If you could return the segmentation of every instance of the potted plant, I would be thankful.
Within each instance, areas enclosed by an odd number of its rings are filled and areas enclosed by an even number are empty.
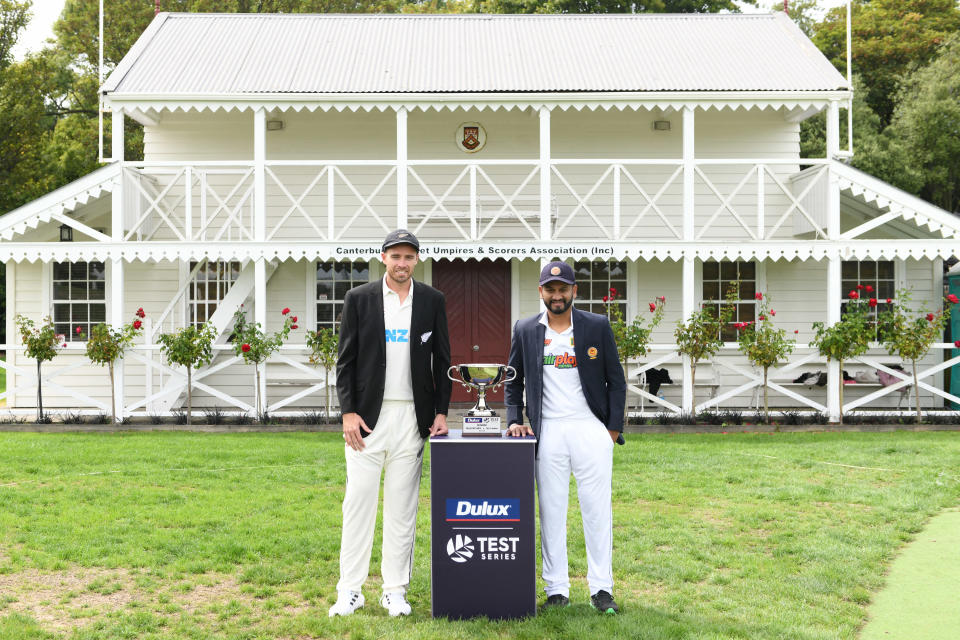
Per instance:
[[[848,293],[849,301],[840,321],[830,326],[822,322],[813,322],[814,338],[810,342],[811,346],[817,348],[820,355],[826,358],[828,362],[834,360],[838,361],[841,373],[844,362],[868,351],[870,341],[875,337],[875,329],[869,318],[870,303],[865,303],[856,289]],[[843,424],[843,386],[842,381],[839,387],[840,424]],[[873,306],[877,305],[874,299]]]
[[[625,322],[621,306],[618,302],[619,294],[616,288],[609,288],[609,295],[603,297],[606,313],[612,329],[617,347],[619,360],[624,370],[625,378],[629,380],[629,360],[633,358],[647,356],[651,333],[661,322],[664,314],[665,296],[659,296],[654,301],[649,303],[650,318],[649,323],[643,319],[641,314],[636,315],[630,323]]]
[[[170,362],[187,368],[187,424],[192,425],[192,370],[208,364],[213,358],[212,344],[216,337],[216,330],[212,324],[207,322],[199,326],[189,325],[172,333],[162,334],[158,337],[162,352]]]
[[[86,346],[86,353],[89,359],[96,364],[108,367],[110,380],[111,394],[111,413],[113,426],[117,425],[114,369],[116,361],[122,357],[126,348],[132,345],[136,336],[142,332],[143,326],[142,319],[146,316],[142,307],[136,311],[134,320],[116,330],[112,329],[105,323],[101,323],[93,327]]]
[[[314,365],[322,366],[325,371],[325,393],[326,397],[325,412],[326,421],[330,420],[330,396],[329,373],[336,366],[339,340],[338,334],[329,328],[322,328],[315,332],[307,332],[307,344],[311,351],[309,362]]]
[[[721,334],[722,327],[729,322],[733,315],[734,305],[729,303],[721,306],[719,314],[711,307],[704,307],[692,313],[686,322],[679,320],[674,335],[678,348],[678,352],[689,357],[691,361],[691,383],[694,393],[694,399],[693,406],[696,407],[695,396],[695,383],[697,363],[702,360],[713,357],[723,345]],[[735,296],[739,288],[739,282],[731,283],[727,296],[728,301]]]
[[[296,316],[290,316],[290,308],[284,308],[281,313],[284,317],[284,322],[281,329],[269,336],[265,334],[259,323],[247,321],[245,312],[242,307],[234,313],[234,323],[233,345],[236,355],[240,357],[248,364],[254,364],[256,373],[256,415],[262,420],[264,415],[260,390],[261,366],[270,356],[282,346],[289,336],[291,330],[298,328]]]
[[[888,300],[888,309],[879,315],[878,320],[880,338],[889,354],[899,356],[902,360],[911,362],[912,368],[916,416],[916,424],[920,424],[921,416],[917,362],[925,357],[933,344],[943,336],[945,326],[951,315],[951,305],[960,302],[956,295],[951,294],[946,297],[943,308],[933,312],[925,310],[913,311],[910,306],[910,290],[899,290],[896,302]],[[872,308],[877,305],[876,298],[871,298],[868,303]]]
[[[768,396],[768,369],[777,365],[793,352],[795,341],[787,338],[785,329],[775,327],[772,318],[776,316],[776,311],[770,307],[770,300],[758,291],[754,297],[758,301],[756,322],[739,322],[734,325],[738,331],[738,347],[752,365],[762,369],[763,383],[764,421],[769,425]]]
[[[47,422],[43,412],[41,366],[43,362],[51,360],[58,354],[61,349],[67,346],[64,335],[56,333],[51,317],[46,317],[41,325],[36,326],[33,320],[22,315],[17,315],[15,319],[27,357],[35,359],[37,363],[37,423]]]

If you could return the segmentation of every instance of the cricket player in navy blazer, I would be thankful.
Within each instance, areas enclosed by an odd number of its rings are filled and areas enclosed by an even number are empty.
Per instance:
[[[578,310],[573,305],[577,289],[572,266],[557,260],[546,265],[541,272],[539,291],[546,309],[543,313],[515,323],[508,364],[517,370],[516,379],[504,386],[509,436],[535,435],[538,439],[536,471],[541,524],[541,548],[547,607],[569,606],[569,583],[566,537],[566,519],[571,471],[576,480],[585,536],[591,604],[600,612],[618,614],[619,608],[612,595],[612,453],[615,442],[622,445],[626,384],[608,317]],[[525,426],[522,413],[525,405],[530,424]]]

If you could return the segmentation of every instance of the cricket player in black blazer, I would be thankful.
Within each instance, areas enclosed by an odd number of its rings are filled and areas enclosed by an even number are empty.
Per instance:
[[[580,311],[572,306],[577,290],[573,267],[559,260],[546,265],[541,272],[539,292],[546,310],[542,314],[516,322],[508,363],[518,371],[515,379],[505,385],[505,397],[508,413],[508,436],[536,435],[538,439],[536,472],[541,530],[541,548],[547,607],[569,606],[569,582],[566,537],[570,473],[576,480],[587,553],[587,577],[592,606],[600,612],[614,614],[620,611],[612,595],[612,455],[615,442],[622,444],[626,385],[612,329],[606,316]],[[522,410],[525,403],[531,427],[523,424]]]
[[[446,374],[451,362],[444,294],[412,279],[412,272],[418,260],[419,242],[408,230],[390,232],[383,244],[384,278],[349,290],[345,296],[340,328],[337,387],[342,412],[347,480],[344,501],[337,600],[328,612],[330,616],[349,615],[364,605],[362,587],[368,575],[377,513],[381,473],[383,477],[383,500],[382,605],[391,616],[410,615],[411,609],[405,595],[412,568],[416,516],[425,437],[447,433],[446,419],[452,384]]]
[[[371,431],[376,427],[382,406],[386,371],[386,349],[382,279],[350,289],[346,294],[339,336],[339,350],[336,385],[342,413],[358,413]],[[444,294],[425,284],[413,281],[413,302],[410,334],[410,371],[417,422],[421,437],[427,437],[437,415],[447,414],[453,384],[446,374],[451,360]],[[369,434],[361,430],[361,438]]]

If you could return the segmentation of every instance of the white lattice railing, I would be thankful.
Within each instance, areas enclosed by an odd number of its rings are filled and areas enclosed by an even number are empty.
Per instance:
[[[828,160],[802,160],[808,167],[794,183],[788,178],[799,170],[799,159],[699,159],[688,166],[678,159],[575,159],[552,159],[546,181],[538,159],[408,160],[398,176],[398,162],[389,160],[269,161],[264,164],[265,240],[303,239],[332,242],[378,235],[397,226],[399,178],[405,176],[407,225],[426,239],[464,240],[503,239],[539,239],[544,228],[556,239],[590,236],[618,241],[656,238],[666,240],[683,239],[684,197],[696,203],[695,239],[733,230],[751,241],[772,240],[791,221],[820,237],[825,237],[824,196],[829,180]],[[124,239],[139,241],[245,241],[255,237],[256,165],[248,162],[126,162],[123,169]],[[693,192],[684,192],[684,169],[692,169]],[[550,192],[542,195],[541,187],[549,182]]]
[[[708,362],[700,362],[697,367],[694,412],[727,408],[762,408],[762,371],[751,366],[739,352],[736,343],[726,343],[718,355]],[[844,369],[883,371],[900,380],[887,386],[877,382],[859,382],[844,386],[843,413],[867,409],[906,413],[916,402],[910,363],[902,363],[903,371],[889,366],[900,359],[887,355],[874,355],[883,351],[879,345],[875,345],[871,353],[844,363]],[[825,360],[809,345],[799,344],[786,362],[769,370],[767,386],[770,405],[774,408],[828,413],[826,402],[826,386],[817,386],[814,381],[794,382],[802,373],[817,371],[828,372]],[[673,344],[651,344],[651,354],[644,362],[631,364],[628,368],[628,405],[634,405],[643,413],[662,411],[680,414],[681,406],[664,397],[652,394],[647,389],[645,372],[663,367],[670,369],[672,384],[667,386],[671,398],[681,393],[683,378],[682,358]],[[929,378],[960,363],[959,355],[938,363],[918,366],[917,377],[922,395],[960,404],[960,398],[930,383]],[[938,343],[933,346],[931,354],[946,349],[955,349],[954,344]],[[880,401],[893,396],[897,401],[895,408]],[[926,409],[942,410],[941,406]]]
[[[125,240],[145,241],[160,240],[217,242],[228,241],[254,240],[254,193],[253,166],[249,163],[198,163],[186,165],[175,163],[125,163],[123,173],[124,226],[123,235]]]
[[[186,371],[181,367],[172,367],[163,360],[158,344],[137,344],[128,351],[124,361],[127,392],[123,401],[124,416],[169,415],[185,403]],[[270,358],[262,372],[267,390],[264,406],[271,415],[296,415],[308,409],[326,406],[325,371],[306,362],[307,345],[288,344]],[[748,365],[738,352],[735,343],[727,343],[714,359],[697,365],[694,412],[727,408],[756,409],[761,406],[762,373]],[[628,405],[646,415],[658,412],[681,413],[681,404],[672,400],[680,396],[683,386],[682,359],[673,344],[654,344],[646,361],[628,366]],[[212,364],[192,373],[193,388],[210,404],[252,414],[256,371],[235,355],[229,343],[214,346],[217,357]],[[888,386],[863,382],[845,387],[844,413],[867,409],[910,412],[913,381],[909,363],[904,364],[904,372],[888,366],[897,359],[886,355],[866,355],[844,364],[845,368],[875,369],[886,372],[900,380]],[[42,373],[46,407],[64,406],[66,398],[75,401],[70,410],[81,413],[109,412],[109,388],[98,399],[87,393],[90,371],[100,370],[86,360],[82,344],[71,344],[64,352],[78,357],[68,364],[44,363]],[[786,363],[769,371],[770,408],[827,412],[825,387],[791,381],[804,371],[826,370],[824,360],[807,345],[799,345]],[[16,365],[9,363],[11,353],[23,354],[21,345],[0,345],[7,350],[9,360],[0,362],[16,386],[0,392],[0,401],[16,394],[19,408],[7,408],[14,413],[28,414],[35,411],[36,373],[35,362],[18,357]],[[960,355],[935,364],[926,364],[918,369],[919,386],[928,406],[924,410],[944,410],[929,403],[932,397],[960,404],[960,398],[930,383],[931,377],[960,363]],[[650,393],[641,381],[641,374],[663,367],[670,368],[673,384],[667,386],[669,399]],[[881,400],[889,395],[897,399],[896,409]],[[935,344],[934,351],[953,348],[953,344]],[[333,371],[328,378],[331,388],[336,384]],[[132,387],[143,391],[132,398]],[[336,393],[331,392],[331,401],[336,404]]]
[[[122,415],[143,417],[151,415],[170,416],[186,404],[186,368],[169,365],[161,355],[160,344],[137,344],[127,350],[124,359],[126,388]],[[264,404],[266,412],[277,415],[297,415],[308,409],[325,407],[327,375],[322,367],[315,367],[307,362],[308,346],[288,343],[268,360],[261,374],[266,377],[267,393]],[[232,345],[214,345],[215,361],[208,366],[193,372],[191,381],[195,396],[195,410],[198,414],[203,406],[214,405],[250,415],[254,412],[255,369],[234,354]],[[76,401],[67,410],[72,413],[93,414],[110,412],[109,385],[104,385],[102,398],[95,398],[69,385],[63,379],[74,375],[73,386],[89,388],[89,371],[107,372],[105,368],[94,367],[86,358],[84,344],[69,344],[63,353],[83,358],[65,365],[52,361],[45,363],[41,369],[45,412],[55,415],[64,412],[65,397]],[[16,394],[18,407],[7,407],[6,411],[16,414],[30,414],[35,411],[36,383],[37,379],[35,361],[18,359],[16,366],[0,359],[0,369],[7,371],[7,380],[14,379],[17,386],[0,391],[0,402]],[[226,386],[217,376],[228,372],[248,378],[249,385],[236,383],[235,378]],[[0,345],[9,354],[23,354],[23,346]],[[143,390],[142,394],[132,398],[129,390],[132,386]],[[331,371],[328,378],[331,389],[335,386],[335,372]],[[295,407],[291,405],[312,396],[314,400]],[[332,390],[330,396],[332,404],[336,405],[336,393]],[[231,393],[224,386],[242,391]],[[199,403],[199,395],[207,396]]]

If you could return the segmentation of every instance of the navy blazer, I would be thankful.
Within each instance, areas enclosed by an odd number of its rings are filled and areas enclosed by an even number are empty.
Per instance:
[[[345,295],[340,327],[336,385],[342,413],[357,412],[371,430],[375,429],[382,405],[386,368],[386,354],[382,278],[351,289]],[[444,294],[429,286],[414,280],[410,336],[411,376],[416,416],[421,437],[426,437],[437,414],[447,414],[452,385],[446,373],[450,365],[450,351]],[[362,438],[369,435],[361,429]]]
[[[577,369],[583,392],[590,410],[609,430],[622,432],[617,442],[623,444],[622,434],[626,394],[626,384],[613,333],[606,316],[578,310],[574,307],[572,311],[575,356],[577,361]],[[546,327],[539,322],[541,314],[518,321],[514,327],[508,364],[517,370],[517,376],[514,381],[505,384],[505,397],[508,424],[523,424],[524,392],[526,388],[526,412],[535,435],[539,438],[542,412],[543,346]]]

